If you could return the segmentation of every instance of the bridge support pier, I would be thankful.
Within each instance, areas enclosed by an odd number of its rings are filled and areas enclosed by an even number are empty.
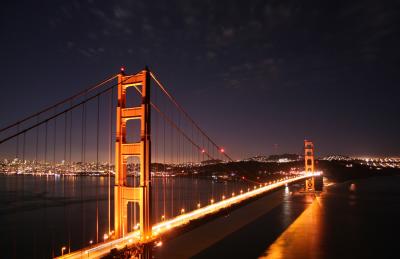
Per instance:
[[[115,155],[115,176],[114,199],[114,238],[121,238],[131,231],[128,227],[128,202],[137,203],[139,206],[139,226],[142,240],[144,241],[152,236],[151,215],[151,175],[150,171],[151,159],[150,124],[150,73],[147,68],[135,75],[126,76],[122,71],[118,77],[118,100],[116,116],[116,132]],[[130,157],[138,157],[140,161],[140,186],[128,186],[127,181],[127,159]],[[133,119],[140,120],[140,142],[131,143],[127,143],[126,133],[126,127],[127,121]],[[140,106],[132,107],[126,107],[126,89],[133,86],[141,92],[142,102]]]

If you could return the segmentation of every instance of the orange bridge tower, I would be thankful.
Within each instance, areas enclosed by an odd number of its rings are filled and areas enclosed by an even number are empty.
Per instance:
[[[147,67],[143,70],[135,75],[126,76],[122,70],[118,77],[118,101],[116,113],[116,132],[115,155],[115,176],[114,199],[114,224],[115,238],[120,238],[125,236],[131,230],[128,230],[128,203],[137,203],[139,206],[139,215],[140,213],[139,226],[142,240],[145,240],[152,236],[151,213],[151,176],[150,172],[151,156],[150,127],[150,73]],[[127,161],[128,157],[138,157],[140,162],[140,185],[132,187],[127,185]],[[127,137],[126,126],[128,120],[140,120],[140,141],[132,143],[127,143]],[[141,94],[142,101],[140,106],[134,107],[126,107],[126,95],[128,87],[134,87],[138,89]]]
[[[314,173],[314,146],[312,142],[307,140],[305,140],[304,143],[304,147],[305,153],[304,158],[305,156],[305,172],[308,173]],[[310,177],[312,178],[306,180],[305,191],[315,191],[315,181],[314,177]]]

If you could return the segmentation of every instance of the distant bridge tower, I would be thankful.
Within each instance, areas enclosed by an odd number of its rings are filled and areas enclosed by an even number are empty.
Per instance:
[[[304,141],[305,159],[305,172],[308,173],[314,173],[314,146],[312,142],[307,140]],[[306,184],[305,189],[307,191],[315,191],[315,181],[314,177],[311,178],[306,180]]]
[[[118,101],[116,115],[116,132],[115,155],[115,176],[114,199],[114,224],[115,238],[123,237],[131,230],[128,230],[128,203],[138,203],[140,218],[139,224],[142,241],[152,236],[151,215],[151,176],[150,172],[151,154],[150,131],[150,71],[146,68],[137,74],[126,76],[122,70],[118,77]],[[128,157],[138,157],[140,161],[140,187],[131,187],[127,185],[127,161]],[[127,137],[126,127],[127,121],[133,119],[140,120],[140,141],[135,143],[127,143]],[[126,96],[127,88],[132,86],[137,88],[141,91],[142,102],[140,106],[134,107],[126,107]]]

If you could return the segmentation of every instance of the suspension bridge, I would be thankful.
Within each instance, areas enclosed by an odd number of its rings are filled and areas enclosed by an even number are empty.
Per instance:
[[[10,232],[14,257],[19,254],[18,248],[26,247],[26,243],[34,240],[31,251],[38,257],[81,258],[100,258],[119,251],[126,251],[131,257],[150,258],[154,246],[160,246],[163,235],[179,228],[260,195],[295,182],[304,181],[307,191],[314,191],[314,177],[320,174],[314,170],[314,148],[311,141],[305,141],[305,169],[292,170],[284,175],[255,177],[233,160],[224,147],[220,145],[207,134],[184,109],[155,74],[147,68],[135,74],[127,75],[124,70],[64,100],[0,129],[0,145],[2,157],[8,157],[1,169],[5,174],[18,176],[15,181],[21,190],[15,199],[15,204],[23,204],[15,209],[25,218],[30,216],[29,208],[44,207],[55,214],[46,213],[40,222],[32,222],[28,233]],[[61,230],[48,226],[49,214],[57,216],[57,223],[63,225]],[[46,186],[38,184],[30,176],[46,177]],[[43,202],[39,205],[26,202],[36,194]],[[179,182],[181,178],[196,179],[189,185]],[[41,231],[51,233],[50,238],[41,238]],[[30,240],[18,244],[21,235]],[[220,189],[214,186],[220,182],[224,183]],[[198,182],[205,177],[213,181]],[[76,180],[85,176],[88,180]],[[47,186],[48,176],[52,179]]]

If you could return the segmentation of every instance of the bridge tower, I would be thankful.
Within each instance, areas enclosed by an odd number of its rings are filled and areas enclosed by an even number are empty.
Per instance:
[[[152,236],[151,213],[151,176],[150,172],[151,158],[150,125],[150,73],[147,67],[143,70],[135,75],[125,75],[122,69],[118,77],[118,102],[116,112],[116,132],[115,155],[115,176],[114,199],[114,238],[124,237],[131,230],[128,230],[128,203],[138,203],[140,218],[139,224],[142,241]],[[138,157],[140,161],[140,186],[131,187],[127,185],[127,161],[128,157]],[[127,143],[127,134],[126,130],[127,120],[140,120],[140,141],[135,143]],[[140,90],[142,99],[141,105],[136,107],[126,107],[126,93],[128,87],[135,87]]]
[[[304,143],[305,157],[305,172],[308,173],[314,173],[314,146],[312,142],[307,140],[305,140]],[[315,191],[315,181],[314,177],[310,177],[312,178],[306,180],[305,190],[308,191]]]

